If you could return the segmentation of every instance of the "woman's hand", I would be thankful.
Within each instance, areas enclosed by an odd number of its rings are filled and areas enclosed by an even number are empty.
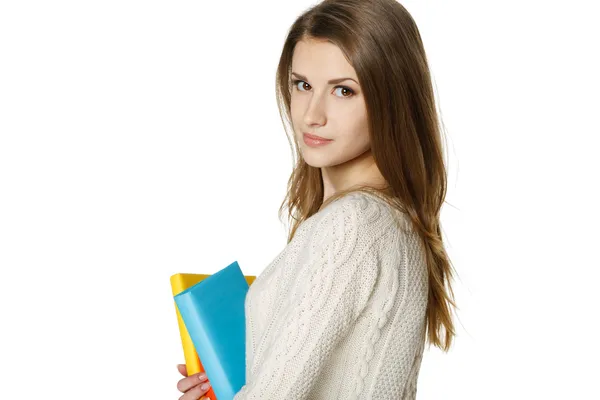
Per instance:
[[[187,377],[187,369],[185,364],[178,364],[177,369],[185,378],[181,379],[177,384],[177,389],[184,394],[178,400],[210,400],[210,397],[202,397],[210,389],[210,384],[204,372],[191,375],[192,376]]]

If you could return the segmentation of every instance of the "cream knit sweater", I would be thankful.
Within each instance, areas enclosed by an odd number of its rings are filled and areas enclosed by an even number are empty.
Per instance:
[[[260,274],[249,288],[245,302],[246,324],[246,383],[236,395],[233,400],[312,400],[363,399],[386,400],[415,399],[419,372],[424,348],[428,277],[422,246],[406,215],[388,206],[382,199],[368,193],[351,193],[330,203],[299,226],[293,239]]]

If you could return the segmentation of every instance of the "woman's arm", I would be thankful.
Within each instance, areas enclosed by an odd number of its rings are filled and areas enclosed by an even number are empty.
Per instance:
[[[304,288],[298,291],[296,296],[290,299],[292,311],[286,316],[281,329],[274,338],[271,348],[266,350],[263,358],[257,361],[257,368],[233,400],[252,400],[277,399],[296,400],[307,399],[315,380],[321,372],[324,364],[340,340],[346,336],[367,303],[374,289],[379,270],[377,254],[372,250],[375,239],[369,223],[382,223],[364,215],[360,204],[356,199],[333,204],[324,217],[325,228],[323,236],[313,240],[314,257],[310,261]]]

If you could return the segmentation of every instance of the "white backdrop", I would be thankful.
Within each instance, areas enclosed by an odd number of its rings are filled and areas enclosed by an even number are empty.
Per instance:
[[[275,103],[274,84],[276,67],[287,28],[313,1],[128,1],[70,1],[0,2],[0,399],[178,399],[176,363],[184,362],[168,277],[177,272],[212,273],[237,260],[245,273],[257,276],[285,245],[285,225],[276,216],[291,168],[291,155]],[[598,370],[598,239],[598,108],[598,30],[590,1],[402,1],[417,21],[426,46],[448,142],[449,188],[441,219],[448,251],[459,274],[454,284],[458,305],[456,342],[449,353],[427,347],[418,382],[418,399],[598,399],[600,392],[595,381]]]

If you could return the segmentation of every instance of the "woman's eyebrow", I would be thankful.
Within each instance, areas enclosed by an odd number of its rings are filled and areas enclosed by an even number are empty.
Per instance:
[[[342,82],[346,80],[351,80],[358,84],[358,82],[352,78],[346,77],[347,78],[343,78],[333,79],[328,81],[328,84],[334,84]],[[300,79],[307,81],[308,79],[304,76],[295,72],[292,72],[292,75],[294,75]]]

